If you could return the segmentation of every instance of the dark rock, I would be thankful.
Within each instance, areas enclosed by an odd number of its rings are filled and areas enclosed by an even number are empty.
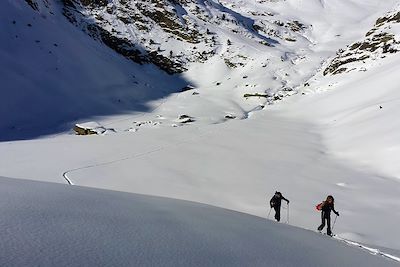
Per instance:
[[[25,0],[26,3],[32,7],[32,9],[36,10],[37,12],[38,10],[38,4],[33,0]]]
[[[246,98],[251,97],[260,97],[258,98],[262,97],[267,98],[268,96],[267,94],[253,93],[248,93],[244,94],[245,99]]]
[[[82,5],[86,6],[97,7],[103,7],[107,6],[108,2],[108,0],[81,0],[79,1],[83,4]]]
[[[73,129],[76,135],[94,135],[98,133],[94,131],[92,131],[94,130],[82,128],[76,125],[75,125]]]
[[[182,92],[183,92],[191,90],[195,88],[195,87],[191,85],[187,85],[180,90]]]
[[[227,114],[226,116],[225,114],[225,119],[235,119],[236,117],[236,116],[231,114]]]

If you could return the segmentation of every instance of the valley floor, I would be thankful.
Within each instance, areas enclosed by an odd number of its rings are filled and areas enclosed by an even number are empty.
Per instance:
[[[399,250],[399,234],[396,229],[400,216],[400,203],[396,200],[400,192],[399,181],[376,174],[372,171],[338,159],[327,153],[315,124],[290,116],[285,105],[278,105],[250,114],[247,120],[233,120],[219,124],[196,126],[196,124],[176,127],[144,128],[136,132],[127,132],[102,136],[81,137],[67,134],[34,140],[0,143],[0,167],[2,176],[66,183],[65,177],[77,185],[181,199],[214,205],[263,217],[267,216],[270,198],[276,190],[281,191],[290,201],[290,224],[309,229],[316,229],[320,221],[320,215],[315,209],[315,205],[331,194],[336,197],[336,208],[340,213],[334,231],[342,237],[364,243]],[[285,222],[288,210],[283,208],[282,215]],[[156,114],[141,115],[142,121]]]

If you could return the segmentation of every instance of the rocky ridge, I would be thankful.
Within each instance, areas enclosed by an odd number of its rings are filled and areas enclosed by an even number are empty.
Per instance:
[[[345,49],[338,50],[336,57],[330,62],[329,66],[324,69],[323,74],[326,75],[334,75],[342,73],[346,73],[357,70],[360,71],[366,71],[365,64],[359,64],[362,63],[371,62],[380,58],[384,58],[389,54],[393,54],[400,51],[400,11],[392,11],[376,20],[373,28],[366,33],[365,38],[350,45]]]
[[[149,1],[141,0],[137,1],[119,0],[110,1],[102,0],[61,0],[63,13],[68,20],[94,38],[100,41],[128,59],[140,64],[153,63],[169,74],[179,73],[187,70],[188,64],[195,62],[203,63],[213,56],[221,52],[223,46],[230,46],[234,41],[222,39],[216,32],[219,28],[234,34],[241,38],[252,39],[261,44],[268,46],[273,46],[281,41],[286,42],[295,42],[297,37],[308,27],[298,21],[287,21],[283,22],[275,18],[273,13],[257,12],[242,15],[233,10],[235,5],[227,3],[220,4],[214,1],[200,0],[153,0]],[[231,53],[228,48],[221,55],[227,66],[233,68],[243,66],[249,61],[248,56]],[[44,0],[25,0],[36,11]]]

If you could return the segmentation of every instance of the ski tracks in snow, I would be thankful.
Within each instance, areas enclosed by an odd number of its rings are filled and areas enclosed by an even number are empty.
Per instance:
[[[361,249],[370,253],[370,254],[384,257],[394,261],[400,263],[400,257],[397,257],[393,255],[383,252],[378,249],[372,248],[361,244],[354,241],[349,240],[341,237],[337,235],[336,234],[333,238],[346,244],[350,246],[357,247]]]
[[[198,139],[202,138],[202,137],[212,133],[213,131],[210,130],[188,138],[181,141],[158,147],[152,150],[136,154],[125,156],[127,157],[120,158],[113,160],[96,163],[72,169],[65,171],[62,175],[69,185],[75,185],[75,184],[68,175],[74,172],[81,170],[99,167],[113,164],[128,160],[130,160],[138,158],[152,154],[169,148],[171,147],[175,147],[183,144],[191,142]],[[200,130],[200,128],[196,127],[196,128]]]
[[[349,246],[358,248],[376,256],[381,256],[390,260],[400,263],[400,257],[392,255],[388,253],[386,253],[378,249],[367,246],[351,240],[341,237],[338,235],[329,236],[326,234],[319,231],[317,231],[318,234],[328,236],[326,237],[332,238]],[[313,231],[313,230],[308,229],[308,230]]]
[[[107,161],[100,163],[96,163],[72,169],[66,170],[62,175],[65,181],[70,185],[75,185],[75,184],[67,175],[71,173],[80,170],[98,167],[108,165],[119,162],[140,157],[160,151],[169,146],[165,146],[163,147],[159,147],[153,150],[144,152],[137,154],[132,155],[122,158],[116,159],[111,161]],[[108,122],[109,123],[104,124],[104,126],[108,126],[117,123],[129,120],[131,120],[134,118],[139,118],[144,116],[149,113],[147,112],[142,112],[140,113],[135,115],[135,116],[112,121]],[[162,105],[166,103],[168,97],[164,97],[160,102],[151,112],[155,113],[154,112],[160,109]],[[169,145],[171,146],[176,145],[180,145],[178,144],[183,143],[186,141],[182,141],[181,143]],[[178,93],[174,96],[177,97]],[[198,136],[199,137],[203,135]]]
[[[75,185],[72,181],[67,175],[68,171],[64,172],[62,176],[63,176],[66,181],[69,185]]]
[[[214,132],[210,130],[188,138],[182,141],[177,142],[163,146],[158,147],[152,150],[127,156],[125,157],[84,166],[72,169],[65,171],[62,175],[65,181],[70,185],[76,185],[68,175],[76,171],[110,165],[124,161],[138,158],[153,154],[166,149],[188,143],[201,138],[206,135]],[[380,256],[396,262],[400,264],[400,257],[395,256],[384,252],[378,249],[366,246],[354,241],[335,235],[332,238],[349,246],[356,247],[369,253],[376,256]],[[245,116],[245,119],[249,118],[255,112],[262,110],[265,107],[261,106],[258,106],[253,109],[247,112]],[[154,108],[153,111],[157,110],[166,102],[165,98],[161,103]],[[138,114],[138,117],[144,116],[144,112],[143,114]],[[109,122],[112,124],[121,120]],[[288,218],[285,224],[289,224]],[[133,118],[123,119],[124,120],[132,119]],[[195,127],[198,128],[200,131],[200,127]]]
[[[133,159],[138,158],[158,152],[171,147],[177,146],[193,141],[211,133],[211,131],[207,131],[203,133],[186,139],[182,141],[164,146],[161,146],[152,150],[132,155],[126,157],[94,164],[89,165],[65,171],[62,176],[66,180],[69,185],[76,185],[67,175],[76,171],[104,166],[109,165],[120,162]],[[336,235],[331,238],[344,243],[349,246],[356,247],[369,253],[376,256],[381,256],[393,261],[400,263],[400,257],[395,256],[384,252],[378,249],[366,246],[354,241],[340,237],[339,235]],[[285,223],[285,224],[289,224],[289,215]]]

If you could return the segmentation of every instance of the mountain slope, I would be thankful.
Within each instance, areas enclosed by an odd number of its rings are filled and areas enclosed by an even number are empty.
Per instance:
[[[93,116],[114,115],[124,113],[149,111],[153,107],[146,102],[159,99],[186,86],[187,82],[182,78],[171,76],[149,65],[143,66],[133,63],[97,42],[73,26],[62,15],[57,2],[45,1],[48,5],[38,6],[36,11],[23,1],[5,1],[0,11],[4,27],[1,32],[0,55],[1,68],[0,75],[2,81],[0,107],[0,140],[28,139],[71,129],[73,124],[83,119],[87,120]]]
[[[377,19],[373,28],[370,29],[366,34],[364,39],[352,44],[346,49],[341,49],[333,60],[329,64],[324,71],[324,75],[331,74],[338,74],[344,72],[348,72],[356,70],[362,71],[366,71],[366,66],[370,65],[372,61],[377,60],[380,58],[384,58],[400,51],[400,11],[395,10]],[[368,64],[360,64],[361,62]]]
[[[29,265],[52,266],[112,265],[125,266],[222,266],[322,266],[397,266],[394,262],[345,245],[318,234],[289,226],[276,224],[257,217],[191,202],[115,192],[20,180],[0,178],[1,208],[2,217],[0,224],[4,232],[2,239],[0,263],[4,266]]]
[[[314,229],[321,219],[313,207],[329,194],[334,194],[341,215],[334,230],[340,235],[359,242],[400,250],[397,223],[399,219],[399,170],[396,160],[399,156],[397,113],[399,53],[385,53],[385,37],[373,54],[357,47],[358,43],[369,44],[371,40],[364,35],[375,27],[373,36],[388,32],[390,48],[397,49],[398,31],[394,6],[398,1],[362,0],[319,1],[315,0],[255,1],[153,1],[130,1],[150,5],[148,10],[167,12],[183,27],[189,24],[192,30],[215,36],[214,55],[204,62],[196,60],[193,50],[210,49],[203,37],[196,45],[180,39],[151,14],[146,15],[135,8],[126,11],[120,1],[111,1],[105,6],[92,8],[90,3],[71,7],[79,22],[72,24],[64,17],[64,3],[49,1],[10,2],[5,2],[1,15],[8,20],[2,36],[0,58],[6,67],[0,70],[5,85],[0,89],[7,97],[1,98],[1,140],[27,139],[70,129],[77,123],[114,129],[103,134],[87,137],[63,132],[59,135],[18,142],[0,142],[0,171],[4,176],[42,180],[64,183],[68,180],[79,185],[192,200],[261,216],[266,216],[267,196],[280,189],[291,200],[290,221],[297,226]],[[128,28],[140,37],[135,45],[144,58],[137,64],[121,56],[97,35],[89,36],[86,27],[89,22],[123,38],[116,30]],[[168,50],[163,51],[163,46],[174,50],[172,58],[182,50],[182,66],[188,70],[178,75],[169,75],[152,65],[147,54],[154,49],[169,58]],[[370,54],[375,60],[358,61],[350,66],[355,71],[323,75],[340,47],[345,53]],[[136,12],[153,27],[149,31],[138,32],[117,17],[124,12]],[[65,69],[61,72],[48,72],[46,64],[56,64],[58,58]],[[47,57],[49,46],[59,49],[54,60]],[[198,7],[210,14],[202,20],[195,11]],[[198,24],[183,23],[180,17],[186,11],[189,20]],[[49,31],[59,38],[54,47]],[[109,4],[115,7],[115,13],[106,11]],[[299,92],[297,96],[281,101],[285,97]],[[101,15],[103,21],[96,19],[95,15]],[[222,20],[223,14],[230,19]]]
[[[378,18],[371,29],[361,38],[344,49],[340,50],[336,57],[326,63],[322,71],[309,80],[309,88],[305,88],[304,93],[326,92],[322,95],[315,95],[294,105],[294,109],[304,105],[308,107],[300,112],[320,122],[326,145],[330,151],[341,158],[351,160],[366,168],[371,168],[376,172],[382,175],[396,178],[400,177],[400,170],[396,161],[399,156],[398,134],[400,130],[397,120],[399,95],[399,80],[398,76],[400,60],[400,6]],[[315,110],[320,111],[315,114]]]
[[[303,2],[299,0],[245,3],[238,1],[205,1],[201,0],[179,1],[154,0],[150,1],[89,1],[67,0],[63,1],[31,0],[17,2],[8,0],[3,4],[2,13],[5,29],[1,36],[1,61],[4,66],[1,73],[5,95],[1,104],[1,140],[27,139],[71,129],[75,123],[93,120],[100,120],[120,114],[132,114],[151,110],[173,92],[179,92],[184,88],[195,88],[202,96],[179,103],[181,107],[176,111],[174,100],[167,102],[163,114],[171,126],[180,115],[193,116],[197,122],[206,124],[225,122],[227,117],[247,118],[249,112],[298,92],[330,57],[340,48],[354,41],[370,28],[369,24],[394,5],[397,1],[340,1],[334,4],[317,1]],[[128,130],[132,125],[122,125],[116,131]],[[350,30],[348,26],[356,23],[357,27]],[[337,21],[340,11],[343,18]],[[166,75],[178,72],[182,75]]]

